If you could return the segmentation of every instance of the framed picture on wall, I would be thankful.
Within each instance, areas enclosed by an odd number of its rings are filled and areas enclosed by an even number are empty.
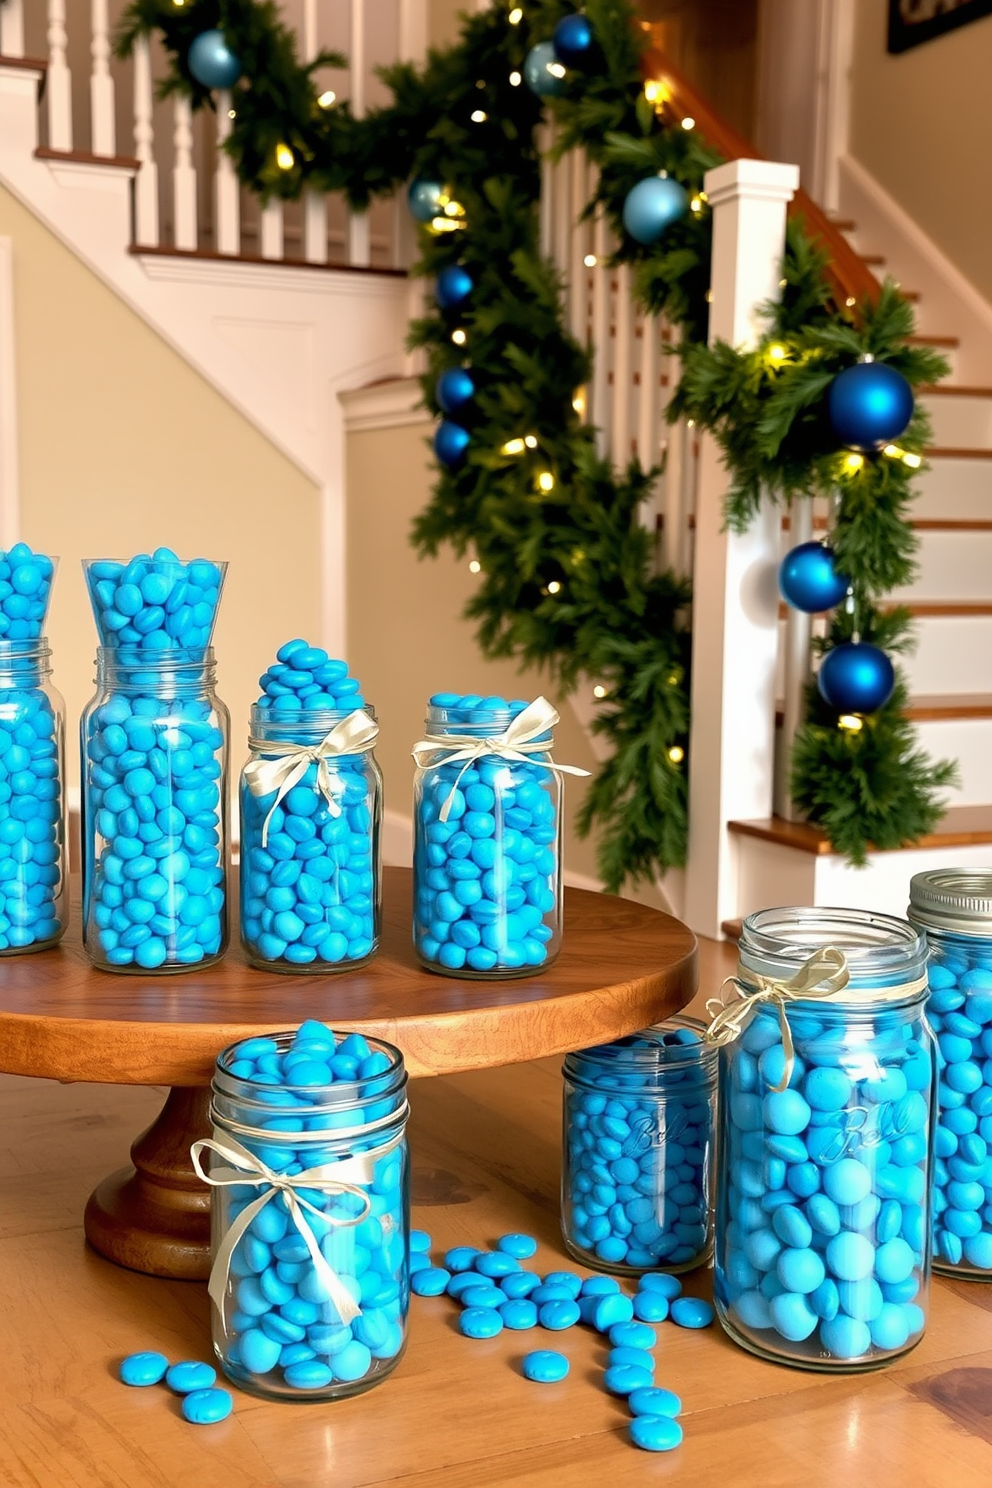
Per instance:
[[[888,53],[900,53],[951,30],[992,14],[992,0],[889,0]]]

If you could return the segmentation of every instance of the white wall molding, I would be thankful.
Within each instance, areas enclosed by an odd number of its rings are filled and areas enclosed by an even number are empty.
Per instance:
[[[887,261],[886,269],[904,286],[921,294],[920,323],[928,330],[960,337],[962,344],[955,356],[955,379],[964,384],[986,384],[992,381],[992,305],[881,183],[855,158],[847,154],[839,161],[840,211],[857,223],[855,241],[860,252],[883,252]]]
[[[16,382],[13,264],[13,243],[10,237],[0,237],[0,548],[8,549],[19,538],[19,479]]]
[[[350,434],[430,423],[431,415],[422,403],[419,380],[414,377],[400,377],[374,383],[358,388],[344,390],[338,395],[344,414],[345,431]]]

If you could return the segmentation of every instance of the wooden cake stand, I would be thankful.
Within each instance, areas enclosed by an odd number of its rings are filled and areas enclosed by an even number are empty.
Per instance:
[[[611,1041],[669,1016],[689,1002],[696,988],[696,946],[692,931],[668,915],[623,899],[574,889],[564,890],[564,935],[560,956],[545,973],[524,979],[484,981],[435,976],[419,967],[411,945],[411,871],[397,867],[384,869],[383,938],[377,957],[359,970],[323,976],[263,972],[248,966],[232,925],[232,945],[222,962],[207,969],[166,976],[112,974],[92,968],[81,947],[78,886],[68,934],[58,947],[34,955],[4,958],[0,978],[0,1071],[63,1081],[172,1086],[159,1117],[131,1146],[132,1165],[110,1176],[91,1194],[83,1222],[88,1241],[109,1260],[138,1271],[179,1279],[205,1279],[209,1270],[209,1190],[195,1177],[188,1157],[191,1142],[208,1134],[209,1085],[217,1054],[225,1045],[253,1035],[293,1027],[308,1016],[384,1039],[401,1048],[410,1076],[435,1075],[519,1062]]]

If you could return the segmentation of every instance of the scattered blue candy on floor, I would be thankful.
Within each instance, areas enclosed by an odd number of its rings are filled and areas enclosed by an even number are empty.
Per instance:
[[[197,1389],[184,1396],[181,1407],[183,1417],[190,1423],[199,1425],[216,1423],[225,1419],[232,1413],[233,1401],[231,1393],[222,1387]]]
[[[127,1356],[120,1365],[119,1376],[124,1384],[137,1387],[144,1387],[160,1383],[165,1377],[170,1364],[165,1355],[154,1351],[142,1351]]]
[[[185,1394],[195,1391],[208,1389],[213,1386],[216,1380],[216,1370],[211,1366],[201,1361],[181,1361],[169,1367],[165,1374],[165,1384],[177,1394]]]
[[[631,1392],[628,1398],[628,1405],[634,1415],[644,1415],[655,1416],[664,1415],[675,1417],[681,1413],[682,1405],[680,1397],[670,1390],[652,1385]]]
[[[538,760],[510,762],[492,754],[471,763],[442,761],[426,768],[417,812],[414,866],[414,942],[423,962],[434,969],[480,975],[520,972],[543,965],[555,932],[558,828],[554,777]],[[500,734],[528,704],[522,700],[438,692],[430,700],[431,710],[443,710],[446,728],[478,737]]]
[[[670,1311],[671,1320],[682,1328],[697,1329],[709,1326],[713,1323],[715,1314],[712,1306],[707,1300],[681,1296],[672,1301]]]
[[[319,765],[314,760],[277,805],[277,790],[256,797],[243,781],[240,795],[242,829],[241,934],[251,955],[260,961],[290,966],[351,967],[368,958],[376,947],[376,831],[370,769],[366,756],[353,754],[333,757],[330,772],[333,805],[319,787]],[[349,713],[366,707],[358,680],[350,676],[347,663],[298,638],[279,647],[276,662],[259,678],[263,693],[255,706],[264,717],[253,758],[266,759],[265,742],[314,745]]]
[[[558,1352],[549,1350],[536,1350],[524,1356],[521,1366],[524,1376],[529,1380],[542,1383],[558,1382],[567,1376],[570,1366],[567,1357]]]
[[[636,1415],[628,1428],[632,1443],[644,1450],[655,1452],[669,1451],[680,1445],[683,1439],[683,1431],[679,1422],[669,1416]]]
[[[504,1252],[520,1260],[529,1259],[537,1252],[537,1240],[527,1234],[508,1234],[500,1237],[496,1247],[498,1251]]]

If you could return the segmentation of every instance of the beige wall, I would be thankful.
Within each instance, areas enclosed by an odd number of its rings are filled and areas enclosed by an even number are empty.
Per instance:
[[[347,453],[348,528],[347,619],[349,659],[380,719],[381,733],[377,753],[385,775],[386,809],[410,817],[413,770],[409,747],[422,736],[426,701],[432,692],[448,690],[528,698],[544,693],[559,707],[562,722],[556,730],[556,758],[592,770],[596,767],[586,735],[548,679],[535,672],[520,671],[511,661],[484,661],[474,641],[472,626],[460,617],[475,583],[465,559],[457,560],[448,549],[437,558],[418,561],[408,539],[412,520],[429,499],[435,466],[426,441],[430,426],[427,422],[411,427],[350,434]],[[594,842],[577,840],[570,824],[584,796],[583,780],[567,778],[565,868],[597,879]],[[636,895],[647,903],[662,903],[653,894]]]
[[[247,728],[247,707],[257,693],[256,681],[277,645],[291,635],[318,636],[318,492],[312,483],[13,197],[0,188],[0,234],[13,239],[21,539],[62,559],[49,617],[56,683],[67,699],[71,785],[78,782],[75,731],[81,708],[91,695],[96,637],[80,569],[81,557],[126,557],[159,545],[170,545],[184,557],[201,554],[231,562],[215,640],[219,661],[219,692],[232,711],[233,761],[241,767]],[[279,519],[278,535],[261,539],[274,509]]]
[[[992,17],[986,17],[895,57],[885,53],[887,0],[855,0],[856,25],[852,82],[851,153],[880,181],[988,300],[992,300],[992,263],[987,246],[992,234],[992,196],[987,187],[988,163],[992,153],[992,109],[989,105],[989,80],[992,75]]]

